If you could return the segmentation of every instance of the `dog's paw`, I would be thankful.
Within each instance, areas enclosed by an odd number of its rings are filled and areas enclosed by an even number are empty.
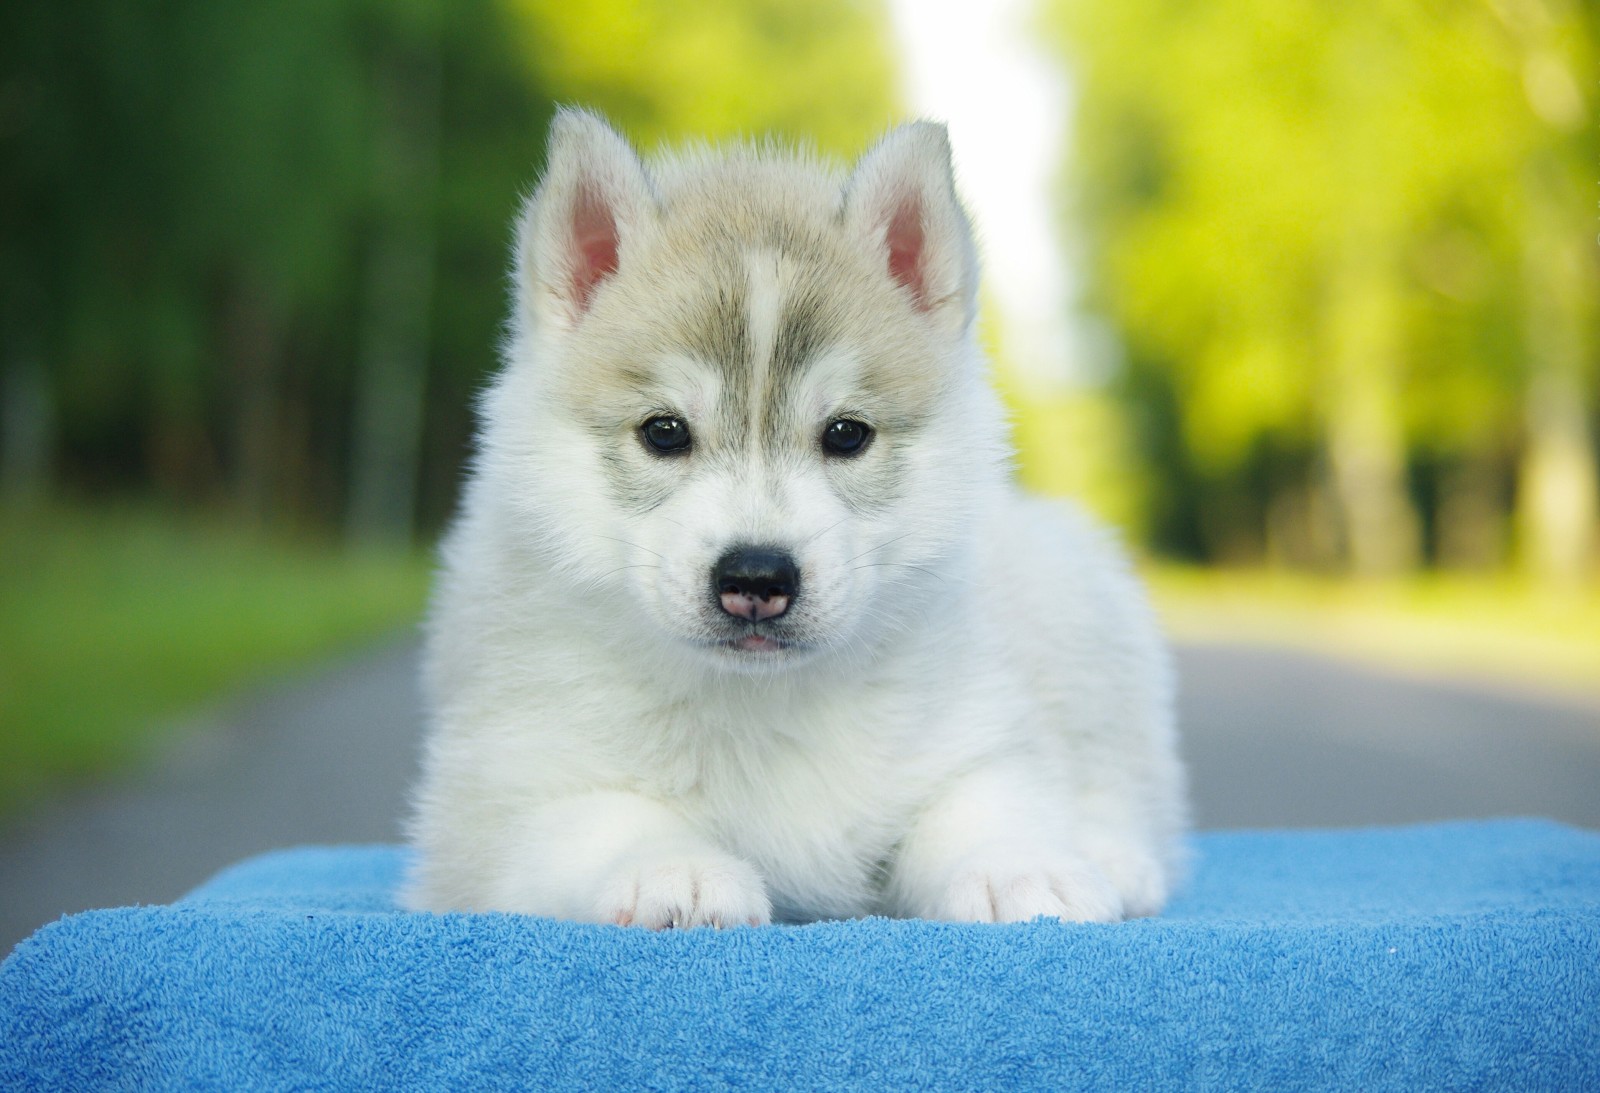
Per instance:
[[[933,917],[955,921],[994,922],[1025,922],[1042,916],[1076,922],[1119,922],[1125,917],[1123,903],[1116,888],[1102,871],[1087,862],[1064,857],[1035,864],[1021,864],[1006,862],[975,863],[957,870],[945,889],[940,907]]]
[[[756,870],[741,860],[723,855],[705,855],[634,864],[623,868],[604,889],[598,909],[600,921],[658,929],[705,926],[765,925],[771,921],[771,904]]]
[[[1112,830],[1098,831],[1091,829],[1078,832],[1074,846],[1077,853],[1100,870],[1120,895],[1126,918],[1153,916],[1161,911],[1183,866],[1181,854],[1169,851],[1167,863],[1159,859],[1150,840],[1133,837],[1127,831]]]
[[[1169,896],[1171,883],[1168,870],[1149,854],[1141,852],[1123,852],[1104,856],[1093,855],[1093,860],[1119,894],[1126,917],[1133,918],[1153,916],[1160,913]]]

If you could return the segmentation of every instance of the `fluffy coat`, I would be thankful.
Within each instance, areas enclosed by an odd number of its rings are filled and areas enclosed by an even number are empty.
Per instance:
[[[593,114],[565,110],[554,121],[547,172],[519,221],[506,364],[482,400],[480,442],[459,517],[447,538],[430,620],[426,669],[432,724],[412,827],[417,856],[406,899],[413,908],[501,910],[654,927],[883,915],[965,920],[1115,920],[1159,911],[1180,871],[1186,807],[1175,739],[1169,659],[1139,585],[1110,538],[1070,506],[1022,497],[1009,480],[1005,420],[974,337],[977,271],[970,227],[955,194],[945,131],[923,122],[894,130],[848,172],[768,146],[694,151],[645,166],[623,139]],[[752,545],[793,562],[792,582],[760,592],[762,612],[717,586],[719,559]],[[825,433],[839,421],[867,441],[851,452],[830,449]],[[672,452],[653,446],[658,422],[688,443]]]

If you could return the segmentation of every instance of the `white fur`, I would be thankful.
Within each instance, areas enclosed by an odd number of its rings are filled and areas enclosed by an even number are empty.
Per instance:
[[[524,217],[517,250],[517,306],[504,370],[484,400],[481,446],[459,518],[445,544],[426,654],[432,725],[412,829],[418,857],[406,898],[413,908],[503,910],[654,927],[885,914],[963,920],[1115,920],[1159,911],[1180,871],[1186,810],[1175,741],[1168,658],[1138,584],[1113,544],[1074,509],[1021,497],[1006,476],[1003,418],[972,336],[976,273],[969,230],[953,192],[943,130],[923,124],[895,131],[848,176],[769,148],[706,152],[647,168],[593,115],[565,111],[555,123],[549,172]],[[711,563],[733,543],[776,543],[793,552],[803,574],[781,652],[741,653],[719,643],[727,625],[707,587]],[[854,288],[820,310],[828,342],[787,382],[769,366],[787,301],[818,281],[816,263],[762,233],[769,209],[792,210]],[[714,275],[742,290],[750,368],[729,372],[660,334],[695,316],[696,292]],[[589,296],[574,292],[572,225],[580,192],[601,197],[616,229],[617,267]],[[889,277],[885,230],[907,203],[922,217],[915,293]],[[651,414],[669,410],[690,421],[697,447],[677,461],[646,453],[634,430]],[[825,459],[814,438],[831,418],[855,415],[879,430],[855,460]],[[714,266],[683,243],[732,232],[737,261]],[[783,383],[788,416],[773,426],[754,387]],[[633,365],[649,371],[648,390],[630,388]]]

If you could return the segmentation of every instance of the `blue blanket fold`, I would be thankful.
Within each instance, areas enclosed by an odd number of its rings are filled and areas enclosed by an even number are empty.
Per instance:
[[[57,921],[21,944],[0,970],[0,1088],[74,1089],[782,1089],[1520,1088],[1600,1089],[1600,834],[1531,820],[1332,832],[1223,833],[1197,837],[1198,868],[1187,890],[1162,918],[1117,925],[965,926],[875,919],[801,926],[654,933],[506,915],[419,915],[392,909],[405,852],[391,846],[300,849],[257,857],[225,871],[175,905],[91,912]]]

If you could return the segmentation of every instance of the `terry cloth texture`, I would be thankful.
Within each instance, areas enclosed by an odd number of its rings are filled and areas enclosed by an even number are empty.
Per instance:
[[[1162,918],[1117,925],[957,925],[875,919],[799,926],[652,933],[499,914],[431,916],[392,909],[405,851],[390,847],[302,849],[264,855],[228,869],[176,905],[89,912],[52,923],[21,944],[0,970],[0,1088],[11,1089],[996,1089],[1600,1089],[1600,834],[1534,820],[1350,831],[1233,833],[1199,836],[1195,878]]]

